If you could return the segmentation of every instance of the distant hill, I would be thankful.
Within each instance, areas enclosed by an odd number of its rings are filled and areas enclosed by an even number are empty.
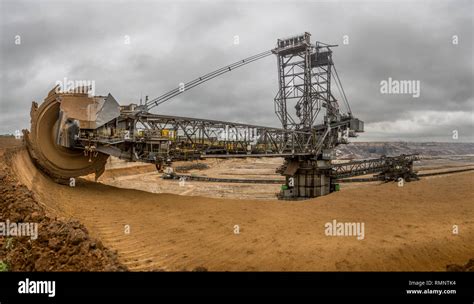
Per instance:
[[[383,155],[390,156],[394,156],[402,154],[409,154],[418,153],[425,156],[437,156],[460,155],[474,155],[474,143],[448,143],[426,142],[417,143],[411,142],[357,142],[338,146],[336,150],[337,159],[355,159],[376,158]]]

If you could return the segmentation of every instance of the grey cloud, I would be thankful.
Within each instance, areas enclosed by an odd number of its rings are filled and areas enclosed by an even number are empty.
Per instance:
[[[392,123],[410,118],[415,111],[472,112],[474,101],[472,93],[473,74],[472,21],[473,2],[469,1],[437,1],[412,3],[407,1],[344,1],[335,3],[302,1],[261,1],[257,2],[201,1],[197,3],[153,1],[56,1],[22,1],[0,0],[2,9],[0,24],[1,93],[0,134],[28,126],[30,100],[41,100],[56,81],[64,78],[96,80],[97,94],[111,93],[122,103],[138,102],[140,95],[155,97],[185,82],[222,66],[273,47],[277,38],[307,31],[312,32],[312,39],[340,45],[334,51],[334,59],[353,110],[368,125],[378,123]],[[277,69],[275,57],[271,57],[220,77],[185,93],[154,110],[160,113],[245,122],[263,125],[278,126],[273,107],[273,99],[277,90]],[[384,95],[380,93],[380,81],[388,78],[421,80],[422,91],[419,99],[399,95]],[[472,122],[458,126],[422,128],[417,132],[402,134],[396,139],[419,140],[442,139],[451,131],[442,129],[456,127],[465,134],[474,127]],[[380,130],[360,137],[364,140],[397,137],[390,132]],[[22,34],[22,45],[13,45],[13,36]],[[123,35],[131,35],[131,45],[123,45]],[[459,45],[451,45],[451,35],[459,35]],[[240,45],[233,45],[233,35],[240,35]],[[349,45],[342,44],[343,35],[349,35]]]

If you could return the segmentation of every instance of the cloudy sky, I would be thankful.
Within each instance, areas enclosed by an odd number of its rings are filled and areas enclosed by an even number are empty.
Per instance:
[[[41,101],[58,80],[94,80],[98,96],[110,93],[122,104],[138,103],[140,96],[148,95],[152,98],[210,71],[274,47],[277,39],[307,31],[312,34],[312,39],[339,45],[334,51],[333,58],[354,114],[365,122],[366,131],[358,140],[454,141],[453,130],[458,132],[458,141],[473,142],[473,1],[191,1],[113,1],[109,0],[77,1],[0,0],[0,72],[0,135],[28,127],[31,101]],[[243,122],[271,126],[280,126],[274,113],[273,99],[277,91],[277,66],[276,57],[272,56],[225,75],[187,92],[153,110],[157,113]],[[421,88],[420,98],[413,98],[411,94],[382,94],[380,82],[390,78],[397,80],[419,80]],[[239,44],[234,43],[234,36],[239,36]]]

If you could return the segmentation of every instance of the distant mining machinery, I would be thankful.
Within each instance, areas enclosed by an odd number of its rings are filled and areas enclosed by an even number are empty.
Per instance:
[[[278,40],[274,49],[241,60],[195,79],[143,104],[122,106],[111,96],[90,96],[87,90],[61,91],[58,86],[53,88],[40,106],[33,101],[31,112],[31,131],[24,130],[29,153],[37,165],[47,174],[60,183],[71,178],[94,173],[97,179],[103,172],[107,158],[111,155],[130,162],[136,161],[154,163],[160,170],[175,161],[185,161],[209,158],[264,157],[282,157],[286,161],[278,170],[287,180],[278,196],[282,199],[299,199],[321,196],[336,190],[335,181],[340,178],[375,173],[384,180],[417,179],[412,166],[418,156],[411,155],[335,164],[335,146],[348,143],[348,139],[363,131],[363,122],[353,116],[343,88],[332,59],[332,46],[321,42],[311,43],[309,32],[304,34]],[[274,100],[275,112],[282,124],[282,128],[276,128],[232,122],[165,115],[150,113],[151,109],[207,81],[238,68],[271,55],[276,55],[278,64],[279,88]],[[333,94],[333,87],[337,88],[344,110]]]

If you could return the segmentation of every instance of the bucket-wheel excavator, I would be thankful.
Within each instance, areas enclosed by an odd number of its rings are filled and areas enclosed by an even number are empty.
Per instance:
[[[264,157],[283,157],[285,161],[279,172],[287,178],[278,196],[283,199],[296,199],[320,196],[334,191],[334,181],[338,178],[378,172],[382,179],[417,179],[412,167],[417,155],[403,155],[396,158],[385,157],[381,159],[333,165],[335,146],[348,143],[348,139],[363,131],[363,122],[353,116],[332,58],[333,46],[319,42],[311,43],[309,32],[278,40],[275,48],[239,61],[197,78],[153,99],[147,99],[139,104],[120,105],[111,94],[104,96],[92,96],[88,87],[79,87],[65,92],[59,85],[53,88],[40,106],[33,101],[31,111],[31,131],[24,130],[29,153],[38,167],[57,182],[67,182],[72,178],[94,173],[98,177],[103,173],[108,156],[114,156],[124,160],[154,163],[160,169],[177,160],[192,160],[208,158]],[[193,88],[221,75],[275,54],[278,64],[279,87],[274,100],[275,112],[282,124],[282,128],[276,128],[224,121],[165,115],[150,113],[151,109]],[[336,99],[334,87],[339,91],[340,100]]]

